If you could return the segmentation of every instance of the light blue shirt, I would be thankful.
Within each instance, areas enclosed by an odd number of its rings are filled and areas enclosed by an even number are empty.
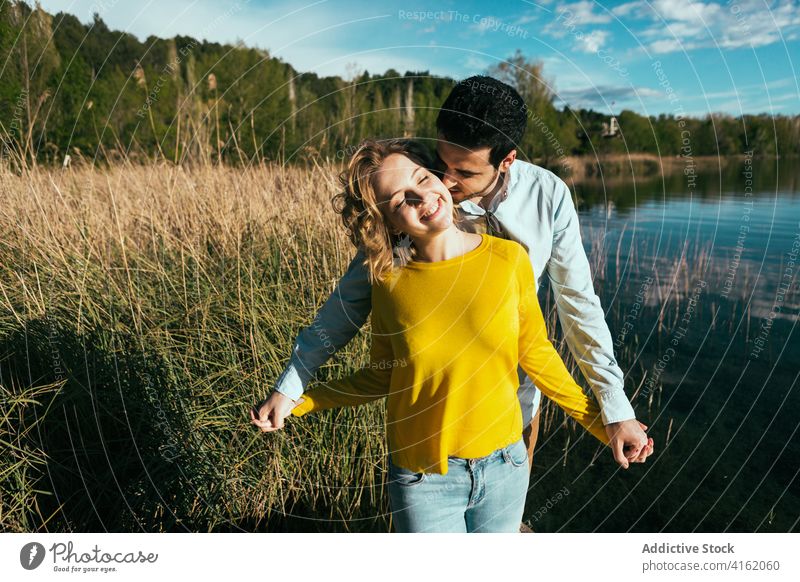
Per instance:
[[[554,293],[557,311],[567,344],[600,405],[604,424],[636,418],[623,389],[624,376],[614,357],[612,340],[599,299],[593,289],[590,267],[581,240],[578,218],[568,186],[551,171],[518,159],[510,166],[504,191],[495,196],[489,207],[510,238],[518,242],[526,249],[532,265],[538,290],[542,275],[547,274]],[[336,288],[320,309],[311,325],[301,331],[296,340],[289,362],[277,381],[275,389],[295,400],[301,396],[316,371],[336,352],[349,342],[368,319],[371,308],[371,289],[363,254],[358,251]],[[520,380],[519,397],[525,425],[532,419],[540,404],[541,393],[519,367]],[[466,220],[485,212],[482,207],[467,200],[460,203],[460,212]]]

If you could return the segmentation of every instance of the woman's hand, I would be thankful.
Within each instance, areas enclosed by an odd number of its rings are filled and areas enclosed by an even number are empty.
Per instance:
[[[634,419],[607,424],[605,428],[610,440],[609,445],[612,450],[615,460],[622,468],[627,469],[631,462],[643,463],[649,455],[653,453],[654,441],[643,432],[649,427]]]
[[[280,429],[284,427],[284,419],[291,414],[291,410],[296,406],[303,402],[302,398],[295,402],[287,396],[277,391],[273,391],[266,400],[250,409],[250,413],[251,423],[255,425],[264,432],[272,432]]]

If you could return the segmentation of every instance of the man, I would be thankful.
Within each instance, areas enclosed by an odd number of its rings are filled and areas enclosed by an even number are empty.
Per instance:
[[[459,207],[463,228],[515,240],[524,246],[531,260],[538,290],[542,273],[547,273],[554,292],[558,314],[569,347],[597,399],[616,463],[627,469],[630,462],[644,462],[654,446],[637,420],[623,389],[623,374],[614,358],[611,337],[600,302],[593,289],[589,265],[581,241],[577,215],[567,185],[550,171],[516,159],[517,147],[526,129],[528,109],[515,89],[491,77],[475,76],[458,83],[442,106],[437,119],[437,156],[442,180]],[[254,424],[266,432],[280,429],[316,371],[336,351],[347,344],[367,320],[371,308],[370,287],[362,252],[357,253],[341,281],[317,314],[314,323],[299,334],[290,360],[280,377],[272,394],[250,415]],[[530,463],[538,434],[540,393],[521,369],[518,394],[523,414],[524,436]]]

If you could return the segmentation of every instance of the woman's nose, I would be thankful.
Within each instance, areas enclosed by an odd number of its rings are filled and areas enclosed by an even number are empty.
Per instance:
[[[417,190],[412,190],[414,191],[409,191],[406,195],[406,203],[412,205],[419,205],[424,204],[425,201],[423,193]]]
[[[434,192],[430,191],[424,191],[419,194],[421,205],[429,205],[436,201],[438,194]]]
[[[407,203],[415,205],[425,205],[436,198],[436,194],[426,189],[425,189],[418,186],[407,193],[406,198]]]

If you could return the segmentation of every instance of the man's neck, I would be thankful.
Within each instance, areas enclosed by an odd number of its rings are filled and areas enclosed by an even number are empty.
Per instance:
[[[508,172],[500,173],[497,181],[495,185],[489,193],[480,198],[473,200],[473,202],[481,207],[485,210],[488,210],[496,196],[502,191],[506,184],[508,177]]]

